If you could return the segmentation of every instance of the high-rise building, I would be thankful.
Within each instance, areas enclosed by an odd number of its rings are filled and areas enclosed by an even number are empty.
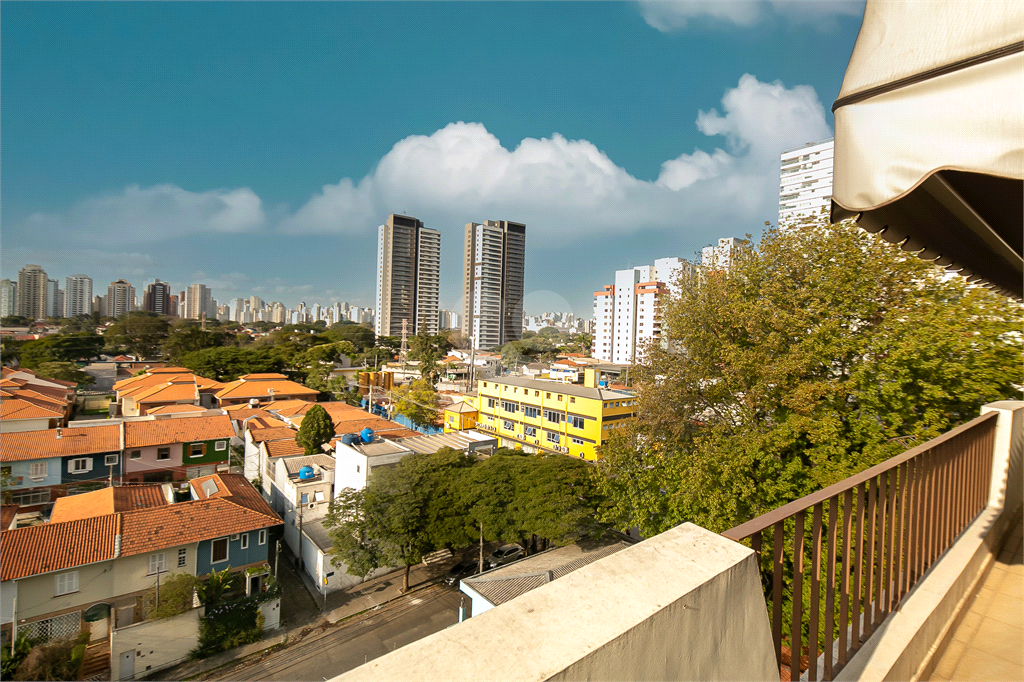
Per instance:
[[[135,309],[135,289],[131,284],[122,279],[109,283],[106,305],[106,314],[111,317],[118,318],[127,313]]]
[[[45,271],[38,265],[28,264],[19,271],[17,290],[17,314],[33,320],[42,319],[47,316],[47,291],[48,279]]]
[[[212,297],[212,291],[203,284],[192,283],[185,292],[186,308],[185,316],[191,319],[201,319],[203,313],[205,313],[208,319],[216,319],[217,312]]]
[[[833,175],[834,139],[831,138],[784,151],[781,155],[779,222],[780,227],[792,226],[805,217],[820,214],[823,209],[827,213],[831,204]]]
[[[65,278],[65,286],[64,317],[71,318],[81,315],[90,315],[92,311],[93,287],[93,279],[83,274],[76,274]]]
[[[178,295],[170,294],[168,302],[168,315],[177,317],[179,314],[178,310],[179,304],[179,299]]]
[[[475,348],[490,349],[520,339],[522,335],[524,265],[525,259],[525,225],[507,221],[486,221],[482,224],[466,223],[465,230],[462,332],[474,338]]]
[[[392,214],[378,230],[376,301],[377,314],[375,328],[377,335],[401,336],[403,320],[407,321],[408,334],[417,334],[421,329],[430,334],[436,334],[440,271],[440,231],[427,228],[417,218]]]
[[[170,285],[166,282],[155,279],[151,283],[147,284],[142,307],[144,310],[157,313],[163,315],[170,315]]]
[[[17,306],[17,283],[7,279],[2,279],[0,282],[0,317],[8,317],[16,314]]]
[[[748,241],[732,237],[719,239],[717,246],[707,246],[702,249],[702,265],[706,270],[719,271],[727,271],[730,267],[738,249],[746,248]]]
[[[662,330],[664,309],[669,297],[678,291],[681,273],[693,273],[693,266],[685,260],[673,257],[655,260],[654,265],[645,265],[615,272],[615,285],[605,285],[603,290],[594,293],[593,356],[604,361],[626,365],[643,359],[643,350],[648,343],[666,343]]]

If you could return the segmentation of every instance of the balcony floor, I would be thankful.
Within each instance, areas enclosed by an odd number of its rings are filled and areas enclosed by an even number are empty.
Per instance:
[[[1022,524],[1019,520],[1011,532],[1005,547],[982,585],[977,590],[967,613],[955,632],[949,645],[938,662],[930,679],[942,682],[949,680],[961,681],[1024,680],[1024,593],[1024,566],[1022,562]]]

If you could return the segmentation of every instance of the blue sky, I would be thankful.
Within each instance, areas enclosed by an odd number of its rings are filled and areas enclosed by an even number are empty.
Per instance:
[[[442,307],[460,309],[463,224],[506,218],[527,223],[526,307],[531,314],[560,307],[590,317],[593,291],[612,281],[614,270],[669,256],[688,257],[720,236],[739,236],[777,218],[778,155],[783,149],[832,135],[831,104],[839,90],[864,9],[861,2],[748,1],[743,2],[333,3],[3,3],[0,16],[0,272],[11,279],[25,263],[39,263],[53,279],[84,272],[99,288],[122,276],[140,289],[155,276],[183,289],[191,282],[205,282],[221,302],[255,293],[268,301],[373,304],[376,227],[392,212],[405,212],[442,231]]]

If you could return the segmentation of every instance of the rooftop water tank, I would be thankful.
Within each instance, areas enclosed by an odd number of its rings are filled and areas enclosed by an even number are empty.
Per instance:
[[[360,433],[360,437],[363,443],[372,443],[374,439],[374,434],[373,430],[368,427],[363,429]]]
[[[603,380],[599,382],[599,386],[603,387],[607,387],[608,386],[608,382],[605,380]]]
[[[302,466],[299,471],[299,480],[306,480],[314,478],[315,474],[314,469],[310,466]]]
[[[355,444],[359,438],[359,434],[343,434],[340,441],[344,444],[349,445]]]

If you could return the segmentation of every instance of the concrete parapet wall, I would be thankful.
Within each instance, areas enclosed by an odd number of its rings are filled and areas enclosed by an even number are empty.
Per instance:
[[[334,679],[341,681],[396,679],[471,681],[499,677],[506,680],[745,680],[779,678],[755,555],[751,550],[689,522],[598,561],[462,623],[411,644]]]
[[[162,619],[146,621],[115,630],[111,636],[111,675],[114,680],[138,679],[188,659],[190,652],[198,645],[199,629],[199,618],[205,613],[203,606],[178,615]],[[125,655],[132,659],[128,664],[124,662]]]

